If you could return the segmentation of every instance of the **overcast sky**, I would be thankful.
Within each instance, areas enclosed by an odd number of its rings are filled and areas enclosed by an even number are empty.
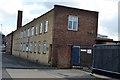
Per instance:
[[[10,32],[15,30],[16,29],[17,21],[17,11],[19,10],[23,10],[23,25],[24,25],[29,22],[35,18],[40,16],[41,15],[45,13],[51,9],[52,9],[55,4],[67,6],[72,7],[83,9],[95,11],[98,11],[99,13],[99,18],[98,29],[98,33],[103,35],[107,35],[110,37],[108,38],[113,38],[114,40],[118,40],[118,4],[119,0],[0,0],[0,24],[3,24],[1,25],[0,26],[0,31],[2,31],[2,33],[6,35],[10,33]]]

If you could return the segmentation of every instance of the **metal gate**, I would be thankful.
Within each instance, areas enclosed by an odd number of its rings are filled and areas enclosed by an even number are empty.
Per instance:
[[[72,49],[72,65],[79,65],[80,63],[80,46],[73,46]]]
[[[119,74],[120,76],[120,45],[119,44],[117,45],[103,45],[97,44],[99,45],[95,45],[93,49],[94,53],[93,54],[93,70],[97,70],[106,72],[110,73]]]

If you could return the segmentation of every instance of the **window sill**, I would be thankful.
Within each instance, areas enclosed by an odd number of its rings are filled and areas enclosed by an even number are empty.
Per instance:
[[[39,33],[40,36],[42,33]]]
[[[38,52],[38,54],[41,54],[41,52]]]
[[[43,54],[46,54],[44,51]]]
[[[68,29],[68,31],[72,31],[77,32],[79,30]]]
[[[44,32],[44,34],[46,33],[48,32]]]

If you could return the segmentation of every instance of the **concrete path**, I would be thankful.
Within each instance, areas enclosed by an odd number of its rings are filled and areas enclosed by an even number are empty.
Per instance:
[[[91,73],[79,70],[73,69],[7,69],[7,71],[12,78],[55,78],[68,79],[72,79],[77,78],[75,79],[88,78],[94,79],[96,78],[90,75]]]

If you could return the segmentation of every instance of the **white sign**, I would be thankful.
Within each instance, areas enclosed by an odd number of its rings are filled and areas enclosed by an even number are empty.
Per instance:
[[[91,48],[90,50],[89,48],[87,51],[88,54],[91,54],[92,52]]]

